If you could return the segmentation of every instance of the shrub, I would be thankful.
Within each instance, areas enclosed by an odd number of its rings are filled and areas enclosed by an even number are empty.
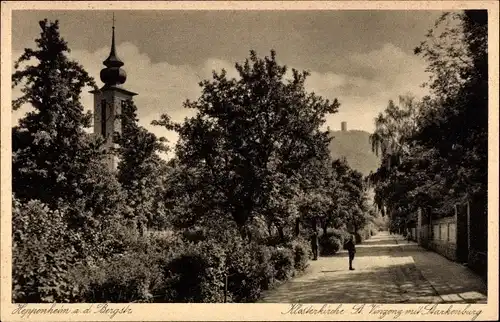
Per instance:
[[[147,234],[143,236],[132,226],[122,226],[120,230],[116,232],[114,238],[120,238],[121,253],[115,254],[110,259],[104,259],[94,265],[80,265],[72,270],[72,281],[79,291],[80,301],[91,302],[151,302],[156,295],[164,289],[164,278],[162,268],[173,257],[183,244],[179,236],[170,232],[164,233],[156,232]]]
[[[120,255],[103,263],[99,266],[93,267],[80,267],[74,270],[73,275],[74,281],[79,289],[81,300],[88,302],[115,302],[119,303],[136,302],[151,302],[153,297],[152,291],[160,286],[162,282],[162,274],[154,258],[149,254],[137,252],[131,252],[126,254]]]
[[[291,236],[287,235],[285,235],[283,239],[279,236],[271,235],[273,236],[269,236],[266,238],[264,238],[264,244],[268,246],[276,247],[281,246],[288,243],[292,242],[292,240]]]
[[[228,260],[228,295],[229,301],[244,302],[252,302],[259,298],[262,291],[270,289],[278,279],[284,280],[293,274],[293,262],[292,253],[290,249],[279,250],[275,247],[263,245],[256,243],[245,244],[243,241],[239,240],[229,247]]]
[[[145,251],[148,245],[147,243],[148,239],[143,237],[138,230],[135,223],[128,222],[123,224],[119,223],[114,223],[112,227],[108,231],[108,237],[105,243],[101,246],[106,249],[115,254],[122,254],[128,251]]]
[[[162,234],[157,233],[148,235],[148,246],[146,250],[149,253],[155,254],[155,256],[158,256],[160,262],[164,262],[177,254],[178,252],[183,250],[185,246],[185,242],[183,240],[181,235],[176,233]]]
[[[90,213],[83,211],[76,213],[74,204],[72,210],[62,203],[57,211],[51,210],[45,205],[38,201],[31,201],[24,203],[20,203],[15,200],[13,208],[13,299],[17,302],[72,302],[89,296],[85,290],[101,287],[95,272],[90,271],[94,268],[102,269],[101,274],[107,275],[107,267],[113,264],[117,259],[116,255],[126,252],[143,252],[147,247],[146,239],[139,235],[136,229],[127,225],[123,225],[116,219],[119,215],[102,218],[94,218]],[[77,218],[74,216],[80,216],[85,219],[82,225],[70,227],[68,221]],[[79,281],[80,276],[89,283],[95,283],[86,285]],[[109,270],[109,273],[116,271],[116,267]]]
[[[335,237],[340,242],[341,248],[342,249],[351,236],[352,235],[348,232],[344,230],[340,229],[332,229],[330,230],[329,230],[327,235],[330,237]]]
[[[12,269],[13,291],[12,297],[14,302],[69,302],[74,296],[73,287],[66,272],[76,262],[78,253],[69,244],[69,237],[67,233],[67,226],[64,220],[64,211],[51,211],[42,203],[38,201],[32,201],[22,204],[14,200],[12,218],[12,251],[13,265]]]
[[[262,291],[268,289],[278,280],[284,281],[292,276],[296,267],[302,268],[307,260],[304,254],[308,252],[305,241],[299,239],[286,247],[277,248],[254,243],[246,244],[238,238],[234,238],[230,243],[221,244],[212,240],[186,243],[174,238],[170,235],[167,240],[162,236],[149,236],[130,246],[125,254],[113,258],[93,267],[83,265],[72,271],[73,277],[72,282],[76,285],[80,295],[79,300],[89,302],[223,302],[225,278],[227,272],[228,291],[227,296],[228,302],[253,302],[259,298]],[[300,259],[295,265],[294,257]]]
[[[361,236],[361,232],[357,231],[359,232],[355,232],[355,238],[356,244],[361,243],[362,243],[363,239],[362,234]]]
[[[333,255],[337,253],[343,246],[343,244],[341,240],[336,236],[332,234],[328,234],[326,235],[322,235],[319,240],[320,246],[320,251],[321,255],[325,256],[326,255]]]
[[[288,279],[293,276],[294,272],[294,255],[291,249],[280,246],[272,250],[271,260],[273,264],[276,274],[275,276],[277,280],[284,281]]]
[[[252,301],[259,298],[263,285],[262,281],[269,278],[269,272],[267,271],[269,262],[260,262],[258,259],[260,248],[258,245],[250,244],[252,245],[237,245],[240,246],[230,252],[229,251],[227,264],[228,268],[228,290],[231,294],[231,301],[241,302],[246,301]],[[272,272],[270,272],[272,278]]]
[[[108,256],[78,257],[79,253],[70,246],[75,241],[92,250],[91,246],[74,231],[67,233],[64,210],[56,212],[35,201],[24,205],[15,203],[13,217],[13,259],[14,301],[35,302],[154,302],[222,302],[224,298],[224,288],[226,273],[228,277],[228,301],[251,302],[259,298],[262,291],[270,288],[277,280],[284,281],[293,276],[294,272],[305,269],[310,253],[309,243],[302,239],[287,241],[267,240],[280,246],[268,246],[255,243],[248,244],[233,235],[224,242],[216,241],[205,234],[202,239],[197,232],[193,234],[150,232],[143,236],[134,225],[115,222],[99,235],[109,236],[103,240],[100,236],[99,254],[106,250],[112,250]]]
[[[256,249],[256,262],[260,263],[259,268],[259,272],[261,289],[266,290],[270,289],[273,285],[275,281],[276,273],[275,265],[272,260],[273,248],[263,245],[259,245],[255,247]]]
[[[162,289],[158,290],[162,295],[162,301],[167,302],[223,302],[223,293],[225,269],[225,249],[212,241],[203,241],[198,243],[190,243],[186,244],[169,260],[164,262],[162,269],[165,282]]]
[[[287,245],[293,252],[294,256],[294,266],[295,270],[299,271],[303,271],[307,266],[308,261],[312,256],[312,250],[309,242],[301,238],[300,239],[296,239],[291,242]]]
[[[361,243],[365,240],[369,239],[371,235],[370,233],[370,229],[366,227],[356,232],[355,235],[356,243]]]
[[[102,259],[93,265],[87,263],[79,265],[70,271],[72,283],[78,292],[78,301],[91,302],[151,302],[159,299],[163,301],[169,298],[165,296],[166,289],[164,279],[163,268],[183,249],[184,245],[179,235],[171,232],[162,233],[158,232],[150,233],[143,236],[133,227],[123,225],[121,230],[115,234],[114,238],[123,238],[118,245],[121,249],[121,253],[106,259]]]

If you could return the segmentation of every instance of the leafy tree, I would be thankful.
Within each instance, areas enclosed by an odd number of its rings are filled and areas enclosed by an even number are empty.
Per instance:
[[[431,73],[430,81],[427,85],[432,93],[419,103],[413,113],[406,113],[412,110],[405,108],[401,114],[397,108],[389,106],[384,115],[376,119],[376,130],[371,139],[375,150],[382,143],[382,167],[368,178],[375,185],[376,201],[382,209],[388,208],[391,214],[409,219],[417,207],[422,207],[425,214],[446,215],[451,212],[455,204],[470,200],[477,205],[478,219],[486,224],[485,217],[487,178],[487,121],[488,117],[487,100],[487,11],[466,11],[464,12],[443,14],[428,33],[425,40],[415,49],[415,53],[424,57],[429,63],[427,71]]]
[[[325,114],[336,112],[339,105],[337,100],[330,102],[314,94],[306,93],[304,85],[308,73],[292,70],[292,79],[284,80],[287,68],[277,63],[275,52],[271,51],[271,56],[260,59],[253,50],[244,64],[235,64],[239,75],[239,79],[229,79],[224,70],[220,73],[213,72],[213,79],[201,82],[202,94],[198,101],[186,101],[185,107],[197,110],[197,115],[189,119],[182,125],[173,125],[165,115],[156,123],[177,130],[180,136],[176,150],[179,163],[191,169],[190,173],[198,173],[196,180],[198,184],[188,186],[195,189],[191,192],[198,200],[193,211],[196,220],[211,214],[222,213],[228,214],[237,226],[242,236],[246,236],[246,226],[251,218],[260,213],[268,213],[277,206],[270,206],[284,203],[272,201],[276,198],[275,180],[290,180],[302,169],[306,168],[314,159],[325,158],[328,154],[328,134],[320,130],[320,126],[325,123]]]
[[[333,161],[332,167],[339,183],[340,197],[336,203],[337,206],[340,211],[338,214],[342,222],[346,224],[351,224],[356,232],[367,224],[367,216],[369,209],[365,183],[364,182],[363,175],[358,171],[350,168],[346,160],[341,159]]]
[[[477,248],[487,249],[487,236],[484,229],[487,225],[488,139],[488,85],[487,10],[467,10],[463,12],[444,14],[422,44],[414,50],[429,61],[429,69],[432,73],[431,83],[432,95],[426,100],[429,107],[419,120],[420,128],[414,139],[420,144],[429,148],[435,148],[437,156],[444,160],[446,172],[442,176],[448,175],[450,192],[445,204],[448,208],[457,203],[470,202],[474,218],[471,222],[473,238]],[[450,66],[454,76],[452,79],[454,86],[447,86],[443,79],[449,77],[441,66]]]
[[[383,165],[390,169],[392,159],[396,160],[396,164],[392,163],[392,165],[396,165],[408,150],[408,144],[407,140],[413,133],[416,129],[417,123],[417,117],[419,110],[418,104],[412,96],[400,96],[399,100],[400,104],[398,106],[391,100],[384,112],[379,114],[375,121],[375,131],[370,137],[370,141],[372,145],[372,150],[378,155],[380,151],[381,157],[388,163]]]
[[[71,235],[67,234],[68,228],[64,218],[64,210],[52,211],[38,201],[30,201],[24,204],[14,199],[12,221],[13,234],[12,239],[13,269],[12,273],[13,283],[13,302],[49,302],[58,301],[63,302],[69,300],[72,296],[72,288],[66,273],[68,269],[75,261],[78,255],[74,248],[68,247],[71,240]]]
[[[138,125],[137,108],[132,101],[128,101],[122,108],[121,115],[122,124],[121,133],[116,133],[115,140],[118,145],[117,153],[121,159],[118,165],[118,179],[127,194],[127,205],[133,209],[133,218],[138,224],[157,229],[164,229],[167,224],[167,210],[164,203],[166,184],[167,164],[157,153],[168,152],[168,147],[163,144],[165,138],[158,138],[143,127]]]
[[[88,134],[83,130],[90,125],[91,115],[83,113],[83,107],[80,102],[80,94],[86,86],[95,87],[94,81],[78,63],[67,58],[69,50],[66,42],[60,37],[58,22],[50,22],[44,20],[39,22],[41,29],[40,37],[36,39],[37,49],[26,49],[23,55],[15,63],[16,70],[12,77],[13,87],[22,86],[22,96],[13,101],[13,108],[18,108],[25,103],[31,105],[34,110],[23,117],[12,130],[13,161],[13,194],[21,201],[38,200],[52,210],[65,209],[65,219],[69,228],[81,238],[75,245],[83,257],[98,252],[106,227],[112,224],[124,210],[123,197],[120,186],[113,174],[108,171],[104,162],[106,152],[103,148],[101,139]],[[28,64],[35,60],[34,66]]]
[[[421,144],[438,148],[439,153],[446,161],[455,174],[454,178],[456,183],[453,187],[457,194],[465,194],[470,197],[477,196],[486,197],[487,176],[488,90],[487,49],[487,10],[467,10],[456,14],[446,13],[436,22],[436,28],[429,33],[426,40],[414,51],[427,59],[429,63],[429,70],[433,74],[430,87],[433,95],[427,99],[427,108],[420,120],[420,130],[414,138]],[[441,29],[445,29],[437,35]]]
[[[15,63],[16,72],[12,76],[13,87],[25,83],[22,89],[23,95],[13,101],[13,108],[17,109],[24,104],[30,104],[35,110],[20,120],[19,125],[13,128],[13,189],[18,197],[24,199],[29,198],[38,199],[51,205],[55,204],[60,196],[66,194],[68,189],[71,185],[72,178],[67,175],[69,165],[82,158],[78,153],[81,146],[88,144],[82,128],[90,126],[90,114],[83,115],[83,108],[79,101],[79,96],[84,86],[95,86],[94,82],[81,66],[66,57],[65,52],[69,52],[66,42],[59,36],[59,29],[58,22],[49,23],[45,20],[40,22],[41,36],[36,40],[39,50],[25,49],[24,53]],[[37,66],[30,65],[19,71],[20,63],[27,62],[33,59],[39,60]]]

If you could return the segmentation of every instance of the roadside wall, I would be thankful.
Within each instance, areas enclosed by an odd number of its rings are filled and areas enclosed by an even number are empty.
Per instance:
[[[423,247],[436,252],[451,260],[466,264],[467,262],[468,267],[486,280],[487,272],[487,214],[486,209],[481,208],[481,204],[466,203],[461,205],[457,205],[453,214],[443,218],[435,219],[427,214],[423,214],[420,208],[417,214],[417,221],[416,228],[411,230],[413,239]]]
[[[457,259],[457,250],[456,243],[457,239],[456,226],[456,216],[451,216],[431,221],[431,238],[429,239],[427,247],[446,257],[451,260],[456,261]]]

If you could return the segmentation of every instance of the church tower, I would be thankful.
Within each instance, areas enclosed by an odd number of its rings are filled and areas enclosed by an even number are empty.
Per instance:
[[[123,87],[127,77],[125,71],[121,68],[124,64],[117,56],[115,45],[115,33],[114,18],[113,16],[112,37],[111,48],[109,56],[103,63],[106,67],[101,70],[100,74],[100,78],[104,85],[103,87],[97,90],[91,91],[94,96],[94,134],[103,136],[105,139],[105,147],[109,150],[113,145],[113,136],[114,132],[120,133],[121,129],[121,120],[116,116],[120,115],[122,107],[127,101],[132,99],[137,94],[127,90]],[[110,154],[108,160],[108,167],[113,170],[116,169],[118,161],[116,157]]]

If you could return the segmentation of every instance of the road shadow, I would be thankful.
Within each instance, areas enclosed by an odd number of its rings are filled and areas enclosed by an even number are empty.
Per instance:
[[[331,256],[321,256],[319,260],[312,263],[310,269],[304,278],[294,280],[268,293],[262,302],[275,303],[389,303],[486,303],[487,288],[484,283],[479,283],[476,277],[465,268],[455,263],[451,262],[439,255],[419,247],[416,243],[384,238],[364,242],[361,248],[358,244],[354,266],[360,270],[348,271],[348,254],[345,250]]]
[[[390,304],[403,303],[438,303],[440,299],[432,287],[412,264],[382,267],[367,271],[345,271],[339,274],[340,270],[324,271],[318,279],[287,283],[265,298],[262,302],[273,303],[384,303]]]
[[[381,267],[364,271],[326,270],[320,272],[317,277],[300,281],[290,282],[269,293],[261,302],[270,303],[383,303],[387,304],[410,303],[485,303],[484,298],[480,293],[482,290],[466,285],[462,285],[459,279],[452,284],[448,283],[430,285],[413,263],[386,267]],[[441,289],[440,296],[435,288],[447,287],[449,291]]]
[[[356,246],[356,257],[375,256],[405,257],[411,256],[413,252],[420,251],[424,251],[426,250],[421,250],[419,246],[415,245],[411,245],[403,247],[396,245],[391,245],[391,247],[386,246],[369,246],[365,245],[365,247],[360,247]],[[336,254],[329,257],[349,257],[347,251],[341,251]],[[327,257],[329,256],[321,256],[323,257]]]
[[[364,241],[361,243],[359,243],[355,246],[366,245],[384,245],[391,244],[389,245],[398,244],[392,239],[369,239]]]

